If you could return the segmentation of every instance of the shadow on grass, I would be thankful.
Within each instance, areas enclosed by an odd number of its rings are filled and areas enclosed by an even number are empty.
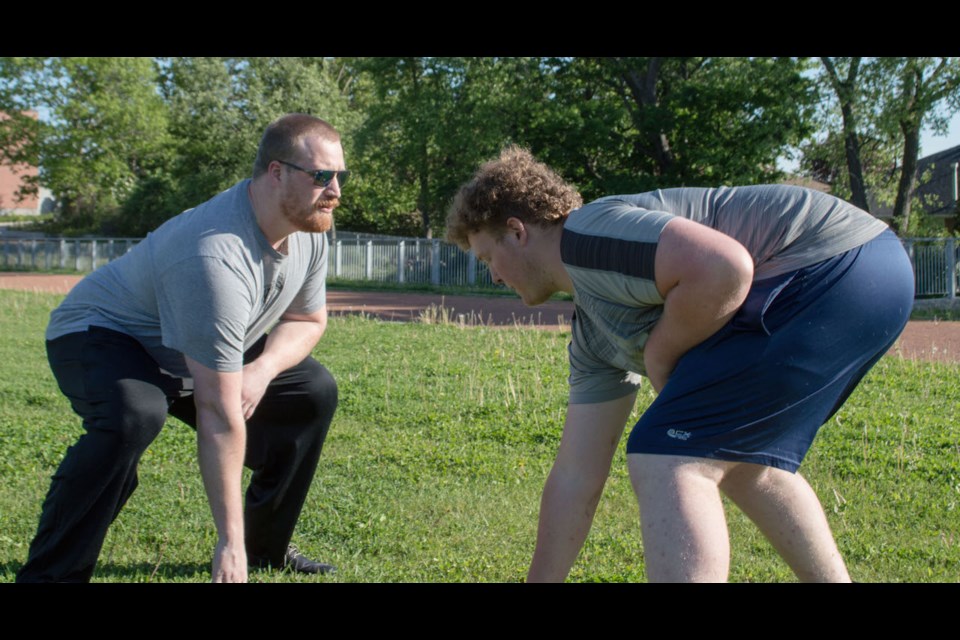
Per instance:
[[[101,580],[127,582],[172,582],[188,580],[198,580],[205,581],[209,580],[210,563],[163,563],[158,566],[150,563],[133,563],[129,564],[109,563],[98,563],[93,576],[93,581]],[[23,562],[0,563],[0,575],[4,581],[14,581],[17,572],[22,566]]]

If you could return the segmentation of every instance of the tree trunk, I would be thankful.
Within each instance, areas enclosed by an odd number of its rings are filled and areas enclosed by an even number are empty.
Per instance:
[[[428,238],[432,238],[432,230],[429,207],[430,203],[429,190],[429,174],[430,168],[428,154],[427,141],[424,139],[421,144],[420,149],[419,168],[418,173],[419,191],[417,199],[417,203],[422,217],[422,226],[424,237]]]
[[[903,159],[897,194],[893,212],[894,218],[898,223],[898,233],[902,236],[908,235],[911,231],[910,217],[913,194],[916,187],[918,158],[920,143],[920,127],[914,123],[901,121],[901,129],[904,136]]]
[[[629,88],[639,110],[654,109],[658,106],[656,94],[656,89],[663,58],[655,57],[649,60],[646,73],[642,75],[635,70],[628,70],[624,72],[622,77]],[[666,134],[661,131],[650,131],[646,133],[658,168],[658,175],[666,175],[672,167],[674,160],[673,154]]]
[[[851,59],[846,79],[841,80],[833,60],[828,57],[822,57],[821,60],[827,72],[832,86],[840,103],[842,116],[845,152],[851,192],[851,203],[865,211],[869,210],[861,160],[855,106],[857,99],[857,80],[861,58],[855,57]]]
[[[844,103],[841,108],[843,120],[845,150],[851,193],[851,203],[865,211],[870,211],[863,175],[863,171],[860,156],[859,141],[855,123],[855,117],[850,103]]]

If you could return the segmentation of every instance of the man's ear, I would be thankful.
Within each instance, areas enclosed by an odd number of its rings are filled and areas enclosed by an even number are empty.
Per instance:
[[[527,242],[529,238],[527,229],[524,223],[519,219],[515,217],[509,217],[506,222],[507,229],[506,233],[514,237],[520,246],[524,246]]]
[[[282,164],[278,160],[274,160],[269,163],[266,173],[276,182],[280,181],[283,168]]]

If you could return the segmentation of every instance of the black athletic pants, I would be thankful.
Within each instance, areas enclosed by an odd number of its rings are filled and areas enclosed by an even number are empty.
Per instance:
[[[121,333],[93,326],[86,332],[66,335],[47,343],[48,359],[60,387],[82,419],[85,432],[67,453],[53,478],[43,506],[37,534],[31,545],[28,560],[18,573],[18,582],[52,581],[84,582],[90,580],[108,528],[137,486],[137,466],[141,455],[159,434],[169,413],[196,428],[196,413],[192,394],[182,395],[182,380],[164,373],[136,340]],[[264,561],[280,567],[307,494],[337,402],[337,386],[329,371],[309,356],[298,365],[280,374],[271,384],[247,425],[246,466],[254,471],[245,498],[245,536],[249,562]],[[254,360],[264,349],[266,335],[245,354],[245,363]]]

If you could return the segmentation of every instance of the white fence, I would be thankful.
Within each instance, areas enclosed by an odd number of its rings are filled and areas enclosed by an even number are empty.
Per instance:
[[[91,271],[124,254],[141,240],[138,238],[99,238],[95,239],[39,238],[0,237],[0,268],[70,269],[82,272]]]
[[[464,285],[481,287],[494,286],[486,266],[471,253],[462,251],[456,246],[436,240],[418,239],[339,239],[332,243],[329,274],[341,279],[405,283],[427,283],[435,285]]]
[[[405,283],[494,287],[487,267],[470,253],[438,240],[369,236],[341,233],[339,238],[331,243],[329,275],[342,279]],[[126,253],[140,240],[132,238],[67,239],[63,238],[16,238],[0,236],[0,269],[71,269],[83,272],[90,271]],[[917,297],[939,297],[956,298],[958,289],[958,247],[955,238],[911,238],[902,240],[914,265]]]
[[[952,299],[957,297],[958,283],[958,248],[955,238],[909,238],[902,240],[914,266],[917,297],[946,297]]]

